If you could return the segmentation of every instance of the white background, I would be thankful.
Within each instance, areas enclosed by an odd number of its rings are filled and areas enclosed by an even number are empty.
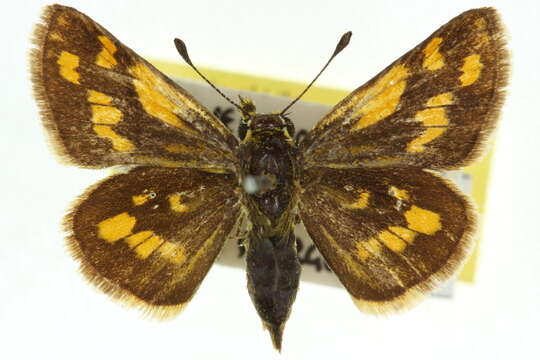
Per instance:
[[[1,51],[0,190],[0,359],[238,359],[369,358],[384,359],[517,359],[538,357],[538,333],[540,296],[539,179],[540,88],[539,9],[536,1],[407,1],[392,3],[380,1],[319,2],[315,1],[230,1],[225,5],[203,1],[66,1],[92,17],[140,54],[147,57],[180,60],[173,45],[172,37],[182,37],[188,44],[193,61],[201,65],[308,82],[319,69],[344,31],[353,30],[352,44],[339,56],[318,83],[352,90],[453,17],[472,7],[491,5],[498,7],[509,30],[513,66],[508,98],[498,133],[477,284],[457,286],[454,300],[429,299],[411,311],[384,319],[360,314],[344,290],[303,283],[286,329],[281,358],[272,348],[248,297],[244,271],[215,266],[188,307],[177,319],[163,323],[141,319],[138,312],[121,307],[86,284],[65,249],[58,223],[71,200],[106,173],[59,166],[47,147],[30,89],[27,54],[32,25],[39,18],[41,5],[38,1],[15,1],[4,4],[0,23]]]

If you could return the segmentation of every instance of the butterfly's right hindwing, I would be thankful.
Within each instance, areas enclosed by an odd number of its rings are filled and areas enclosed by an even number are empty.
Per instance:
[[[438,284],[453,275],[466,258],[472,245],[472,236],[475,226],[475,215],[466,198],[444,179],[428,171],[417,169],[341,169],[313,168],[305,171],[301,184],[302,188],[299,205],[301,218],[310,236],[330,267],[354,299],[360,310],[375,313],[384,313],[403,309],[425,295]]]

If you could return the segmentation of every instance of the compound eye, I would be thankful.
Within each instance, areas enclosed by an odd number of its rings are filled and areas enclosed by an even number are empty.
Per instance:
[[[295,128],[294,124],[291,120],[291,119],[286,116],[281,115],[282,119],[284,120],[287,131],[291,137],[294,137],[295,133]]]
[[[240,140],[244,140],[245,137],[247,133],[248,127],[247,123],[241,120],[238,129],[238,135],[240,139]]]

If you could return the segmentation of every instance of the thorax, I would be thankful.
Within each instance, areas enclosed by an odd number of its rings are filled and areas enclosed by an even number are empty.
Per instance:
[[[296,198],[294,190],[294,183],[296,175],[296,147],[292,138],[284,128],[271,128],[256,129],[256,131],[248,130],[239,149],[241,162],[242,181],[251,223],[255,232],[264,237],[285,233],[291,229],[294,215],[293,211],[296,204]]]

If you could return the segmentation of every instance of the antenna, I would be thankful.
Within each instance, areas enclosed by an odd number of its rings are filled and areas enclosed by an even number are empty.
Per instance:
[[[308,86],[304,89],[302,93],[295,98],[285,109],[283,109],[280,115],[284,115],[286,111],[296,103],[308,90],[325,70],[334,58],[336,56],[349,44],[350,39],[352,35],[351,30],[342,35],[335,49],[335,50],[330,58],[321,70]]]
[[[193,68],[201,78],[205,80],[208,84],[224,98],[230,103],[238,109],[243,114],[245,114],[245,110],[240,106],[234,102],[222,92],[202,74],[194,65],[191,61],[185,43],[181,39],[175,38],[174,41],[177,50],[185,62]]]

